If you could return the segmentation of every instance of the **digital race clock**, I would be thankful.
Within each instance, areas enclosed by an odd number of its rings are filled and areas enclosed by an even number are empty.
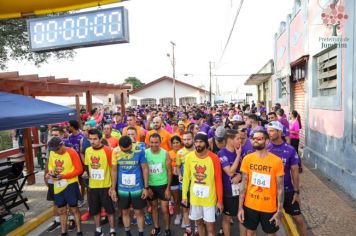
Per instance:
[[[49,51],[68,48],[86,47],[91,46],[111,44],[122,43],[129,43],[128,15],[127,10],[123,7],[115,7],[117,8],[103,9],[93,11],[57,16],[29,19],[27,23],[31,51]]]

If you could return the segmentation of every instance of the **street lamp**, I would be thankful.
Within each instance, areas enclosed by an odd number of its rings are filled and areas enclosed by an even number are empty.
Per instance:
[[[172,60],[169,53],[167,53],[167,58],[168,56],[170,60],[172,65],[173,73],[173,105],[176,105],[176,99],[175,82],[176,77],[175,72],[175,63],[176,65],[175,58],[175,48],[176,44],[172,41],[170,41],[170,42],[172,46]]]

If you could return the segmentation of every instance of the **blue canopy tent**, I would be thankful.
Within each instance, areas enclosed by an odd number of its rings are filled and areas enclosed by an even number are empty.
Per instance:
[[[17,128],[25,128],[37,126],[45,124],[51,124],[71,120],[76,120],[76,110],[71,108],[43,101],[26,96],[1,92],[0,93],[0,130],[7,130]]]

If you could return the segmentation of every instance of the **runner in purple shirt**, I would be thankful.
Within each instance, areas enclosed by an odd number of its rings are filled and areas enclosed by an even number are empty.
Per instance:
[[[292,216],[294,221],[297,226],[297,229],[300,235],[307,235],[307,231],[306,224],[301,214],[300,204],[301,202],[299,188],[299,157],[294,148],[290,145],[283,141],[282,137],[283,125],[278,121],[273,121],[268,124],[268,128],[267,128],[270,139],[270,143],[268,147],[268,151],[278,156],[283,160],[285,176],[284,174],[284,183],[285,195],[284,202],[283,206],[286,213]]]
[[[240,134],[241,144],[241,160],[238,167],[238,171],[240,171],[241,163],[243,159],[246,155],[255,151],[253,148],[252,144],[250,140],[247,135],[247,129],[245,128],[239,128],[238,130],[239,136]]]
[[[127,123],[123,122],[123,118],[121,114],[122,113],[117,112],[113,114],[112,118],[113,122],[112,124],[112,128],[119,131],[122,135],[123,128],[127,126]]]
[[[241,161],[241,141],[240,136],[236,130],[227,130],[225,136],[226,143],[226,147],[222,148],[218,153],[218,156],[220,160],[223,171],[222,177],[223,187],[223,206],[224,204],[223,217],[222,230],[224,235],[231,235],[231,223],[232,217],[237,216],[237,213],[239,201],[239,184],[241,181],[241,175],[238,171],[238,166]]]
[[[80,140],[84,137],[83,133],[81,133],[79,129],[79,125],[78,121],[74,120],[70,120],[72,121],[69,121],[69,130],[71,133],[71,134],[68,139],[69,142],[76,151],[80,157]]]

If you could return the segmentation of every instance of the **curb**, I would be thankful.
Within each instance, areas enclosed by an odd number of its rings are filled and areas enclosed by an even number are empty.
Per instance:
[[[50,208],[43,212],[39,215],[31,219],[27,222],[21,226],[14,230],[9,233],[8,236],[21,236],[25,235],[36,228],[44,222],[54,215],[54,210],[52,206],[51,208]]]
[[[293,221],[292,217],[289,215],[283,210],[282,213],[283,213],[282,218],[282,222],[285,230],[288,236],[299,236],[299,234]]]

